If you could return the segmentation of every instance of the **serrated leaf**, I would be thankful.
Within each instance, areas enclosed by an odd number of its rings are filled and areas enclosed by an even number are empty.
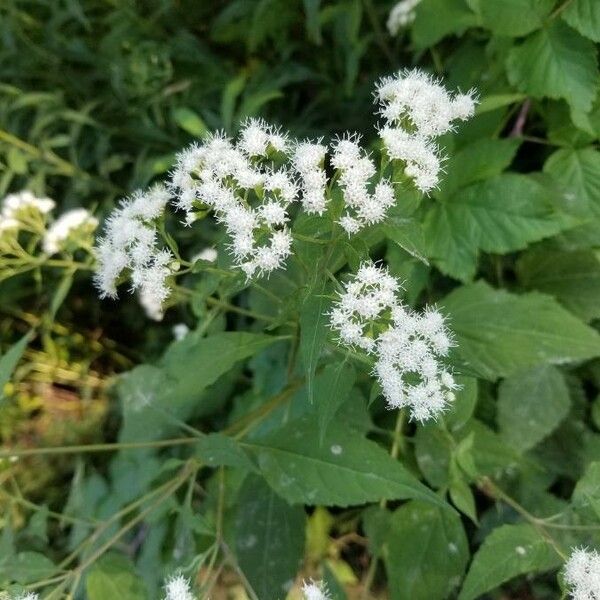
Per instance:
[[[582,515],[588,518],[596,519],[600,518],[600,462],[594,462],[589,464],[585,472],[576,485],[572,495],[572,504]]]
[[[555,4],[555,0],[481,0],[477,3],[484,26],[500,36],[520,37],[540,28]]]
[[[600,215],[600,152],[591,147],[578,149],[572,148],[562,148],[553,153],[547,160],[544,166],[544,171],[556,179],[563,187],[567,195],[566,197],[568,204],[576,214],[585,215]]]
[[[556,567],[562,562],[561,558],[535,528],[527,523],[517,525],[504,525],[493,530],[487,537],[481,547],[475,555],[459,596],[459,600],[473,600],[494,589],[503,583],[519,575],[535,571],[545,571]]]
[[[417,7],[415,21],[412,27],[412,38],[416,48],[425,48],[433,45],[448,35],[461,32],[468,27],[476,25],[478,20],[476,15],[472,12],[463,0],[422,0]]]
[[[112,600],[120,597],[135,600],[146,600],[148,595],[142,580],[136,573],[133,565],[127,557],[116,553],[111,553],[99,559],[90,570],[86,578],[86,591],[88,600]]]
[[[462,281],[470,281],[476,273],[477,256],[479,250],[501,254],[525,248],[530,243],[555,234],[564,229],[574,225],[575,220],[557,212],[548,199],[548,192],[541,184],[527,176],[515,174],[503,174],[460,190],[450,200],[436,202],[427,215],[424,227],[430,244],[429,254],[440,270]]]
[[[573,108],[588,112],[597,93],[599,76],[596,59],[596,50],[592,42],[584,38],[560,20],[555,19],[547,26],[531,35],[510,51],[507,61],[507,71],[510,82],[519,90],[537,98],[549,97],[556,99],[564,98]]]
[[[600,259],[594,251],[588,250],[562,251],[541,249],[524,254],[517,264],[517,271],[521,284],[528,289],[533,289],[553,296],[572,312],[587,322],[600,317]]]
[[[496,139],[482,138],[462,148],[450,157],[445,165],[446,173],[442,180],[439,193],[440,197],[449,198],[459,189],[468,185],[500,174],[510,165],[521,143],[517,138]]]
[[[524,369],[547,363],[560,364],[593,358],[600,355],[600,335],[559,305],[553,298],[537,293],[514,295],[502,290],[495,290],[483,281],[456,289],[441,302],[457,339],[456,351],[468,365],[482,377],[493,380],[499,377],[505,377]]]
[[[286,596],[288,588],[299,568],[304,553],[306,514],[302,506],[291,506],[279,497],[261,478],[253,476],[246,479],[240,492],[235,526],[236,554],[240,566],[258,598],[266,600],[278,600]]]
[[[570,25],[580,33],[585,36],[596,42],[600,42],[600,4],[595,0],[572,0],[566,7],[562,14],[562,18]]]
[[[393,459],[383,448],[341,423],[332,423],[325,434],[323,444],[319,444],[318,425],[313,418],[303,418],[291,422],[277,432],[257,442],[243,444],[253,454],[264,477],[277,493],[290,502],[314,505],[343,506],[357,505],[382,499],[416,498],[441,506],[446,506],[442,500],[414,477],[400,462]]]
[[[467,565],[469,554],[467,539],[460,519],[455,513],[416,501],[411,501],[396,510],[389,520],[389,528],[386,538],[388,549],[385,560],[390,586],[391,600],[443,600],[459,585]]]
[[[222,434],[216,433],[212,433],[199,438],[197,443],[194,447],[194,454],[201,460],[211,467],[222,466],[240,467],[245,469],[254,470],[255,468],[251,461],[236,441],[232,438]]]
[[[562,374],[555,366],[543,365],[512,376],[503,380],[499,388],[497,420],[501,435],[512,447],[523,452],[533,447],[557,428],[568,413],[571,405],[568,388]]]

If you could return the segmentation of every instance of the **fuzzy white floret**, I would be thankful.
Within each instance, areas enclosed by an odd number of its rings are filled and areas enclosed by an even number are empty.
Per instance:
[[[390,35],[395,36],[397,35],[400,29],[405,27],[414,21],[416,15],[415,10],[416,7],[422,0],[400,0],[392,9],[389,14],[387,22],[387,27]]]
[[[165,587],[166,595],[164,600],[195,600],[195,598],[191,591],[189,580],[181,575],[176,575],[167,580]]]
[[[317,582],[310,580],[303,582],[302,591],[304,596],[304,600],[331,600],[324,582]]]
[[[59,252],[65,242],[70,238],[72,234],[79,231],[92,234],[98,224],[98,220],[89,213],[86,209],[78,208],[69,211],[60,216],[48,229],[43,239],[43,248],[45,253],[51,255]]]
[[[576,548],[572,552],[566,564],[564,573],[565,581],[568,584],[571,597],[577,600],[600,600],[600,554],[595,550],[589,550],[582,548]]]

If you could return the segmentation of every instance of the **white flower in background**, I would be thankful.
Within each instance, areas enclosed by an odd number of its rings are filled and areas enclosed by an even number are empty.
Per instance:
[[[416,16],[415,8],[422,0],[400,0],[392,9],[389,14],[387,22],[387,27],[391,36],[396,36],[401,28],[404,28],[412,23]]]
[[[176,575],[167,580],[165,587],[166,595],[164,600],[195,600],[195,596],[191,592],[189,580],[181,575]]]
[[[104,234],[95,248],[98,266],[95,277],[95,281],[102,297],[116,297],[116,287],[119,279],[125,270],[130,270],[131,291],[138,291],[141,304],[151,318],[158,320],[162,319],[162,305],[171,292],[166,279],[172,274],[171,265],[174,261],[174,257],[170,251],[159,246],[154,222],[163,212],[170,196],[163,186],[156,186],[144,192],[139,192],[124,201],[112,212],[105,225]]]
[[[29,592],[28,592],[15,597],[15,599],[13,600],[39,600],[39,596],[37,593]]]
[[[171,183],[177,208],[185,211],[187,224],[195,220],[197,211],[208,208],[213,211],[218,222],[223,225],[231,241],[228,248],[234,259],[235,265],[242,269],[247,277],[267,275],[282,266],[291,251],[291,235],[285,226],[289,219],[287,211],[289,204],[297,199],[298,187],[291,173],[285,169],[276,169],[266,159],[271,151],[286,153],[289,143],[286,135],[268,125],[262,120],[250,119],[242,126],[237,143],[221,134],[214,135],[202,145],[194,145],[179,154]]]
[[[59,252],[69,238],[78,233],[85,235],[91,234],[96,228],[98,224],[98,220],[89,213],[86,209],[79,208],[68,211],[60,216],[48,229],[43,239],[43,248],[45,253],[51,255]]]
[[[173,336],[176,341],[180,341],[186,337],[190,331],[189,327],[184,323],[178,323],[173,326],[172,329]]]
[[[356,233],[365,226],[380,222],[385,219],[386,212],[395,202],[394,188],[389,181],[381,180],[376,184],[373,194],[369,190],[369,183],[376,173],[375,164],[366,154],[359,144],[360,137],[357,133],[334,141],[331,164],[339,173],[339,184],[342,189],[346,210],[339,222],[349,235]]]
[[[394,160],[400,160],[406,163],[406,174],[414,179],[416,187],[426,194],[438,184],[441,161],[438,150],[433,142],[434,138],[452,130],[454,121],[467,119],[473,116],[475,107],[474,92],[452,95],[431,76],[417,69],[400,71],[396,76],[380,79],[375,94],[380,106],[379,112],[387,124],[380,129],[380,136],[389,155]]]
[[[309,581],[304,581],[302,587],[302,591],[304,596],[304,600],[331,600],[326,587],[323,582],[315,582],[311,580]]]
[[[377,358],[373,371],[380,384],[389,407],[394,408],[408,407],[412,418],[421,421],[437,417],[454,398],[454,390],[458,388],[451,373],[444,368],[440,361],[440,357],[446,356],[452,344],[451,337],[445,326],[443,316],[435,309],[428,309],[421,315],[398,303],[392,310],[392,326],[378,337],[376,350]]]
[[[215,248],[207,247],[202,250],[198,253],[193,256],[190,263],[195,263],[196,261],[201,260],[208,262],[216,262],[218,256],[218,252]]]
[[[42,217],[48,214],[55,206],[55,202],[48,198],[40,198],[27,190],[16,193],[7,195],[2,202],[2,207],[0,211],[0,232],[14,230],[18,230],[25,221],[32,216]]]
[[[334,304],[330,314],[330,322],[332,329],[338,333],[340,343],[347,346],[357,346],[369,352],[375,351],[377,331],[375,331],[377,320],[386,311],[390,311],[396,304],[396,294],[400,287],[399,282],[388,273],[387,269],[377,266],[372,263],[364,263],[359,269],[353,280],[345,286],[345,290]]]
[[[582,548],[574,549],[565,566],[564,576],[571,595],[574,600],[600,600],[600,555],[594,550],[590,551]]]
[[[302,193],[300,200],[305,211],[310,214],[316,214],[321,215],[325,212],[327,201],[326,195],[327,179],[324,164],[327,148],[323,144],[305,141],[298,143],[295,147],[292,157],[292,162],[295,169],[299,174]]]

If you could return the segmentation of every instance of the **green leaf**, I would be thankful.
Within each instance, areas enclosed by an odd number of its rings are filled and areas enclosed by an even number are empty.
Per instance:
[[[266,600],[278,600],[286,596],[290,582],[294,579],[303,557],[305,537],[306,515],[302,506],[291,506],[279,497],[261,478],[252,476],[246,479],[240,492],[235,528],[236,546],[236,555],[240,565],[258,598]]]
[[[430,243],[429,254],[441,271],[462,281],[469,281],[475,276],[478,250],[501,254],[525,248],[527,244],[555,234],[573,225],[575,220],[557,211],[548,199],[548,192],[546,188],[528,176],[510,173],[497,176],[482,182],[474,184],[458,192],[448,201],[436,202],[427,215],[425,223],[426,236]]]
[[[117,598],[125,598],[133,600],[145,600],[148,595],[142,580],[136,573],[133,565],[127,557],[116,553],[110,553],[99,559],[90,570],[86,579],[86,590],[88,600],[113,600]]]
[[[457,352],[468,365],[483,377],[493,380],[499,377],[505,377],[524,369],[546,363],[559,364],[592,358],[600,355],[600,335],[571,314],[550,297],[536,293],[517,295],[494,289],[483,281],[455,289],[442,303],[457,339]]]
[[[306,375],[306,385],[310,404],[314,399],[314,374],[324,345],[328,334],[328,319],[327,315],[331,301],[324,294],[325,287],[323,281],[303,303],[300,315],[300,353],[302,357]]]
[[[205,122],[195,111],[187,107],[178,107],[173,110],[173,117],[178,126],[182,128],[185,131],[196,137],[205,137],[209,132]]]
[[[49,578],[57,572],[57,568],[51,560],[39,552],[25,551],[6,557],[0,557],[0,581],[6,581],[15,582],[24,585]]]
[[[450,157],[445,165],[446,173],[442,180],[439,195],[444,198],[449,198],[459,189],[468,185],[500,174],[510,165],[521,143],[517,138],[496,139],[482,138],[461,149]]]
[[[596,252],[590,250],[558,251],[542,248],[524,254],[517,264],[517,271],[520,281],[525,288],[539,291],[553,296],[572,312],[584,320],[589,321],[596,318],[600,318],[600,261]]]
[[[568,388],[562,374],[555,366],[543,365],[504,379],[499,388],[497,422],[502,436],[514,448],[522,452],[533,447],[555,430],[568,413],[571,405]]]
[[[515,103],[523,101],[526,97],[523,93],[514,93],[510,94],[494,94],[482,97],[476,108],[476,115],[482,114],[496,110],[496,109],[505,107]]]
[[[462,513],[466,515],[476,524],[478,523],[477,514],[474,495],[470,487],[463,477],[457,474],[451,480],[449,488],[449,495],[452,502]]]
[[[500,36],[520,37],[540,28],[555,4],[555,0],[479,0],[477,4],[484,26]]]
[[[463,0],[422,0],[416,9],[416,18],[412,27],[412,38],[416,47],[422,49],[433,45],[448,35],[462,32],[468,27],[476,25],[478,20],[476,15],[472,12]]]
[[[31,331],[25,335],[17,342],[10,347],[0,358],[0,399],[2,399],[4,386],[8,383],[16,366],[24,352],[27,345],[31,338]]]
[[[566,8],[562,13],[562,18],[570,25],[580,33],[585,36],[596,42],[600,42],[600,4],[595,0],[573,0],[567,4]]]
[[[546,27],[526,38],[524,42],[516,46],[510,51],[507,61],[507,71],[510,82],[519,90],[537,98],[549,97],[556,99],[564,98],[573,108],[588,112],[596,95],[599,79],[596,57],[596,50],[592,42],[582,37],[575,31],[561,21],[555,19]]]
[[[548,173],[562,185],[567,195],[566,197],[570,206],[575,214],[586,215],[600,215],[600,152],[591,147],[581,149],[569,148],[559,149],[550,156],[544,165],[544,171]]]
[[[459,600],[473,600],[494,589],[503,583],[519,575],[529,573],[533,571],[545,571],[556,567],[562,562],[561,558],[533,526],[526,524],[504,525],[495,529],[488,535],[483,544],[476,554],[470,568],[459,596]]]
[[[348,506],[385,499],[414,498],[424,500],[439,506],[447,506],[442,500],[421,483],[376,443],[364,438],[357,432],[338,422],[331,423],[321,445],[319,441],[317,422],[311,418],[303,418],[291,422],[272,435],[257,442],[242,444],[252,452],[263,475],[276,492],[291,503],[301,503],[313,505]]]
[[[464,573],[469,557],[468,542],[460,519],[456,513],[416,501],[411,501],[396,510],[391,517],[387,537],[386,567],[390,585],[391,600],[443,600],[458,586]]]
[[[306,16],[306,28],[309,39],[313,42],[320,45],[322,41],[320,18],[320,12],[321,0],[303,0],[303,3]]]
[[[199,438],[197,443],[194,447],[195,455],[209,466],[213,467],[220,466],[227,466],[244,468],[251,470],[255,470],[254,466],[246,454],[234,439],[225,435],[217,433],[212,433]]]
[[[347,400],[355,380],[355,371],[351,366],[342,361],[337,363],[328,365],[317,379],[315,383],[315,399],[318,419],[320,438],[321,443],[322,443],[329,424],[342,404]]]
[[[587,468],[584,474],[577,483],[573,492],[572,499],[573,507],[577,509],[584,517],[596,520],[600,518],[600,462],[592,462]]]

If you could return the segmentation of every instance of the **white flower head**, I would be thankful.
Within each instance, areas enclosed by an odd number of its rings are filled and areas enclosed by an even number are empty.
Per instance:
[[[575,548],[572,552],[565,566],[564,576],[571,595],[574,600],[600,600],[600,554],[595,550],[589,550],[582,548]]]
[[[218,256],[218,252],[215,248],[211,247],[206,247],[192,257],[190,262],[194,263],[199,260],[202,260],[208,262],[216,262]]]
[[[42,215],[48,214],[55,206],[54,200],[47,198],[41,198],[36,196],[28,190],[24,190],[20,192],[6,196],[3,201],[2,214],[5,217],[12,217],[17,218],[24,213],[32,210]]]
[[[195,598],[191,591],[189,580],[182,575],[175,575],[168,579],[165,585],[166,596],[164,600],[195,600]]]
[[[327,179],[324,164],[327,148],[319,142],[304,141],[296,144],[292,157],[293,166],[298,173],[301,190],[300,202],[307,213],[321,215],[325,212],[327,201],[326,195]]]
[[[417,69],[399,71],[395,76],[381,79],[376,88],[375,96],[380,106],[379,111],[386,124],[380,128],[380,136],[391,159],[406,162],[405,173],[413,179],[417,188],[426,194],[437,185],[442,161],[433,139],[453,129],[455,120],[465,120],[473,116],[476,102],[474,92],[452,95],[433,77]]]
[[[406,27],[412,23],[416,16],[415,8],[422,0],[400,0],[392,9],[389,14],[387,22],[387,27],[391,36],[396,36],[401,29]]]
[[[310,580],[303,582],[302,591],[304,596],[304,600],[331,600],[326,586],[324,582],[317,582]]]
[[[27,592],[17,596],[16,596],[14,600],[39,600],[39,596],[37,593],[31,592]]]
[[[70,238],[78,235],[82,235],[86,236],[91,235],[98,225],[98,220],[94,217],[85,208],[77,208],[62,214],[48,229],[43,239],[43,249],[46,254],[51,255],[59,252]]]
[[[338,333],[340,343],[349,347],[356,346],[368,352],[374,352],[376,344],[375,340],[378,333],[375,329],[379,318],[387,311],[389,312],[397,303],[396,294],[401,287],[399,282],[389,274],[387,270],[372,263],[368,262],[362,264],[354,278],[345,287],[344,292],[340,294],[330,313],[330,327]]]
[[[385,217],[387,211],[395,202],[394,188],[389,181],[382,180],[377,183],[373,192],[370,191],[370,183],[376,172],[375,164],[366,154],[359,144],[361,137],[357,134],[352,134],[338,139],[334,142],[331,162],[333,167],[337,169],[339,174],[339,184],[342,189],[346,210],[338,222],[348,234],[355,234],[365,226],[381,222]]]

